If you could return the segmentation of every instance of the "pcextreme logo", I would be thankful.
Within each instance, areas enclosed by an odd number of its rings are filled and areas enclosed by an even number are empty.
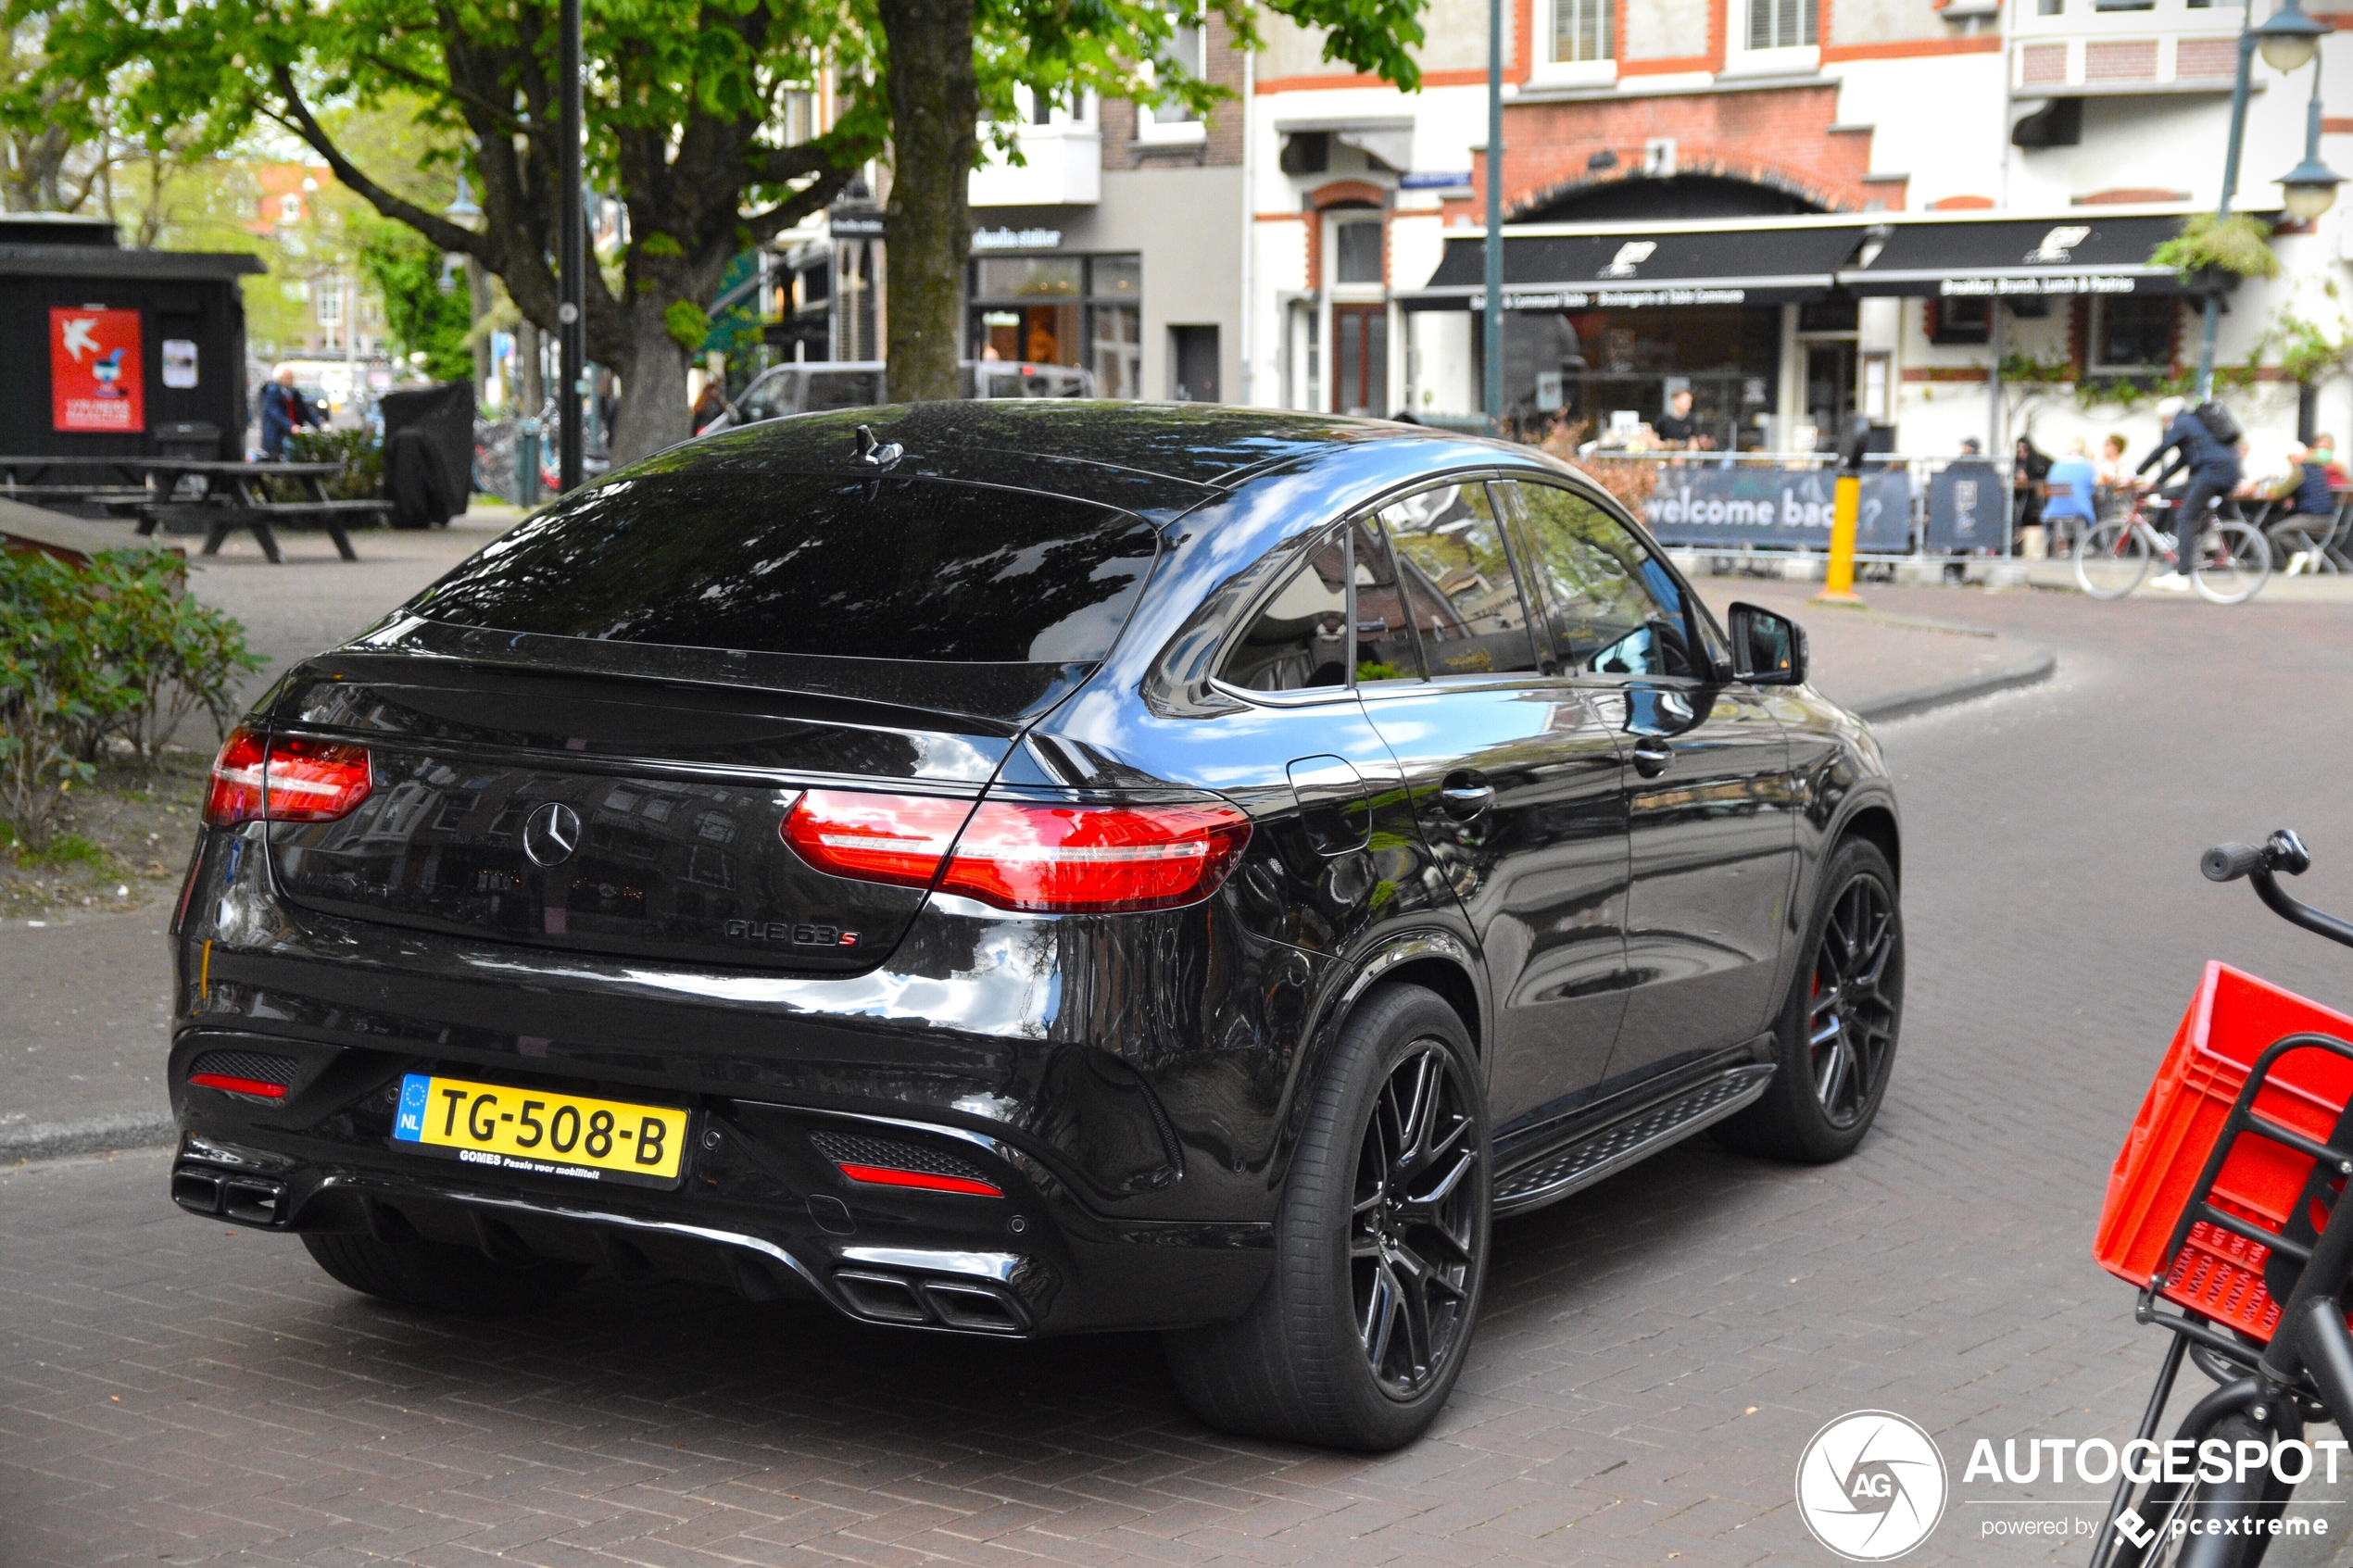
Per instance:
[[[1876,1562],[1901,1556],[1924,1541],[1939,1522],[1947,1501],[1947,1476],[1942,1455],[1928,1434],[1912,1421],[1889,1411],[1861,1411],[1840,1416],[1818,1431],[1803,1451],[1797,1467],[1795,1495],[1800,1515],[1815,1537],[1832,1552],[1852,1562]]]

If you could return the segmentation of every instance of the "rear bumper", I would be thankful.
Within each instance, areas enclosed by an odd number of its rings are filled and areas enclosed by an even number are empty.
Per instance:
[[[1245,1311],[1267,1275],[1285,1098],[1316,994],[1336,978],[1327,961],[1252,935],[1214,907],[1082,921],[1011,918],[959,900],[936,898],[885,964],[859,975],[815,978],[648,964],[387,928],[303,909],[275,897],[242,833],[209,834],[175,945],[174,1040],[168,1080],[183,1142],[173,1182],[183,1207],[258,1228],[401,1235],[602,1264],[618,1275],[703,1278],[757,1295],[812,1294],[862,1319],[988,1332],[1049,1333],[1209,1322]],[[665,1188],[462,1163],[391,1139],[398,1085],[414,1073],[682,1109],[690,1115],[680,1182]],[[996,1197],[856,1183],[812,1144],[812,1135],[886,1139],[978,1170]],[[189,1082],[207,1052],[206,1077],[278,1073],[285,1092],[272,1099]]]
[[[1261,1288],[1272,1256],[1270,1225],[1108,1220],[1076,1204],[1036,1162],[1002,1142],[914,1123],[745,1101],[697,1110],[682,1182],[674,1190],[603,1185],[575,1177],[491,1173],[390,1143],[389,1117],[376,1147],[293,1131],[270,1111],[228,1103],[246,1097],[184,1088],[183,1136],[170,1173],[173,1200],[191,1212],[264,1231],[362,1233],[478,1248],[497,1261],[561,1258],[602,1267],[626,1283],[676,1277],[731,1286],[753,1301],[815,1297],[852,1317],[879,1323],[1010,1336],[1170,1326],[1238,1315]],[[859,1137],[865,1147],[945,1153],[1000,1189],[1000,1197],[913,1191],[852,1182],[812,1147],[811,1133]],[[217,1039],[195,1037],[181,1050],[217,1048]],[[352,1132],[369,1133],[364,1107]]]

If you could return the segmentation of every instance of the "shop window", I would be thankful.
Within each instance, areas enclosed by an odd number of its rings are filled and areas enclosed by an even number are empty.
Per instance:
[[[1939,345],[1982,345],[1990,340],[1992,301],[1989,297],[1963,298],[1930,299],[1925,306],[1925,332],[1931,342]]]
[[[1811,46],[1818,43],[1818,0],[1748,0],[1747,48],[1753,51]]]
[[[1094,372],[1094,395],[1129,400],[1141,396],[1140,258],[1131,254],[1097,257],[993,257],[975,260],[971,275],[972,324],[969,351],[975,358],[1084,367]]]
[[[1552,59],[1556,64],[1607,62],[1614,57],[1611,26],[1617,0],[1552,0]]]
[[[2095,301],[2090,343],[2092,373],[2104,375],[2162,374],[2168,372],[2174,350],[2176,303],[2171,297],[2099,296]]]
[[[1345,220],[1333,224],[1333,255],[1331,282],[1339,285],[1364,284],[1378,286],[1384,282],[1383,251],[1383,223],[1378,218]]]

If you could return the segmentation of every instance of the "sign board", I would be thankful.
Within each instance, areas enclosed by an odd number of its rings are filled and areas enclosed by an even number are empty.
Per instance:
[[[50,352],[53,428],[58,432],[128,433],[145,431],[143,384],[144,364],[140,311],[133,309],[53,307],[50,312]]]
[[[1930,482],[1924,548],[1960,552],[2001,548],[2006,544],[2009,490],[2000,472],[1992,465],[1982,461],[1954,461]]]
[[[193,389],[198,385],[198,345],[192,339],[165,339],[162,345],[162,383],[166,388],[181,390]]]
[[[1826,467],[1786,469],[1762,464],[1718,465],[1662,465],[1655,489],[1644,503],[1645,523],[1663,545],[1678,547],[1775,547],[1827,550],[1832,523],[1835,470]],[[1856,548],[1869,553],[1901,553],[1909,550],[1911,508],[1908,473],[1898,468],[1862,476]]]

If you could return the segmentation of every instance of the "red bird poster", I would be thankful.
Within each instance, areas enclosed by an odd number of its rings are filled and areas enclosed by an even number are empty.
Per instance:
[[[143,352],[140,311],[133,309],[53,307],[50,313],[53,429],[62,432],[125,433],[144,432]]]

